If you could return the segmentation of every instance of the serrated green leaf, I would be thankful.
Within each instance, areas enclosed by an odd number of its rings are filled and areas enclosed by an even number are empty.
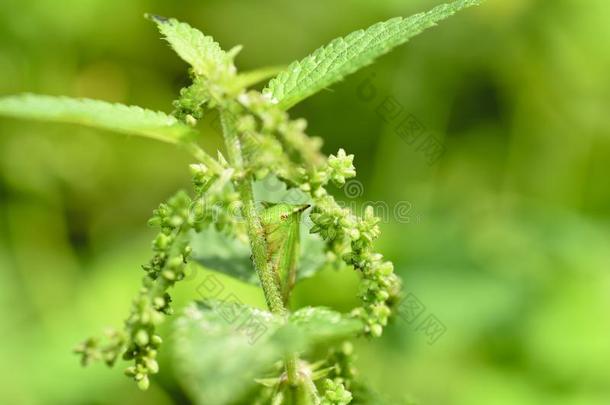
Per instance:
[[[208,269],[222,273],[253,285],[260,285],[250,257],[250,248],[248,243],[222,233],[210,226],[194,236],[191,245],[193,249],[192,258],[197,262]]]
[[[176,323],[175,353],[178,360],[176,364],[185,388],[197,403],[208,404],[223,404],[235,402],[256,387],[255,379],[262,376],[289,351],[304,352],[315,345],[331,340],[352,336],[361,330],[362,324],[327,308],[304,308],[289,316],[287,321],[268,312],[243,305],[238,301],[238,297],[227,294],[223,301],[217,300],[196,303],[188,307]]]
[[[172,19],[148,14],[145,16],[156,23],[160,31],[174,50],[181,58],[192,66],[195,74],[202,76],[215,81],[222,80],[235,75],[236,71],[233,60],[235,56],[239,51],[241,47],[236,47],[226,53],[213,38],[192,27],[188,24]]]
[[[289,316],[289,320],[287,325],[283,326],[279,332],[289,330],[299,336],[305,337],[307,347],[319,343],[353,336],[362,330],[362,324],[359,320],[347,317],[342,314],[330,309],[323,307],[306,307],[298,310]]]
[[[122,133],[147,137],[170,143],[176,143],[195,135],[194,131],[188,126],[179,122],[176,118],[161,112],[152,111],[135,106],[129,106],[88,99],[79,99],[28,94],[0,98],[0,115],[37,120],[79,124],[92,127],[116,131]]]
[[[301,61],[292,63],[286,70],[270,81],[268,86],[263,93],[282,108],[288,109],[304,99],[342,79],[346,76],[370,64],[378,57],[387,53],[395,47],[405,43],[411,38],[462,9],[479,4],[482,0],[459,0],[452,3],[440,5],[429,11],[406,18],[398,17],[374,25],[365,30],[358,30],[345,37],[335,39],[329,44],[318,49]]]
[[[234,403],[256,386],[255,378],[259,377],[278,360],[283,356],[280,347],[270,343],[270,335],[279,327],[280,321],[269,313],[235,303],[234,307],[228,299],[225,304],[217,301],[194,304],[187,308],[184,315],[176,321],[175,355],[177,359],[176,366],[180,376],[179,380],[196,403],[209,405]],[[257,338],[256,327],[263,333]],[[243,327],[244,323],[250,327]]]

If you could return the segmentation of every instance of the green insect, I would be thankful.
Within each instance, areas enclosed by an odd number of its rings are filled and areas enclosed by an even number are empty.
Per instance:
[[[267,255],[268,261],[276,276],[279,287],[285,304],[287,304],[290,292],[295,283],[300,249],[299,238],[300,240],[300,222],[302,214],[310,205],[307,204],[295,205],[283,203],[273,204],[266,203],[261,218],[264,234],[267,244]]]

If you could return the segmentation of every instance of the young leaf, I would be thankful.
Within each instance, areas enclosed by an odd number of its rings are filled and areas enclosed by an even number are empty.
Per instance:
[[[220,232],[213,227],[208,227],[197,234],[193,236],[191,243],[193,250],[192,256],[195,261],[210,270],[216,271],[230,276],[247,283],[258,286],[260,285],[258,277],[252,266],[251,254],[248,242],[224,234]]]
[[[211,37],[205,35],[200,31],[185,23],[163,17],[148,14],[145,16],[156,23],[159,29],[176,53],[185,61],[193,67],[195,74],[202,76],[215,81],[236,75],[236,69],[233,62],[234,57],[239,51],[241,47],[236,47],[228,52],[223,51],[219,44]]]
[[[213,405],[236,403],[251,390],[256,387],[255,378],[260,377],[269,366],[282,358],[282,347],[271,342],[271,337],[281,322],[269,312],[252,308],[239,303],[236,298],[224,298],[224,302],[212,301],[190,305],[176,323],[176,327],[174,352],[176,356],[176,366],[180,382],[195,403]]]
[[[163,113],[144,109],[140,107],[115,104],[97,100],[25,94],[0,98],[0,115],[37,120],[80,124],[92,127],[116,131],[123,133],[147,137],[170,143],[176,143],[195,135],[194,131],[188,126],[179,122],[176,118]]]
[[[307,346],[323,342],[351,337],[358,333],[362,330],[362,324],[359,320],[347,317],[333,310],[323,307],[305,307],[298,310],[289,316],[289,321],[278,333],[288,329],[294,331],[297,335],[305,337]]]
[[[305,352],[316,344],[353,336],[363,328],[360,322],[326,308],[303,308],[288,317],[287,321],[266,311],[250,307],[239,302],[239,298],[227,292],[226,296],[219,297],[224,301],[212,300],[191,304],[176,322],[176,339],[175,351],[177,358],[177,366],[186,390],[190,392],[196,403],[213,404],[233,403],[254,386],[254,377],[260,377],[262,372],[286,353],[294,351]]]
[[[308,97],[327,87],[371,63],[378,57],[387,53],[395,47],[405,43],[411,38],[460,10],[464,8],[479,4],[482,0],[459,0],[452,3],[440,5],[429,11],[406,18],[398,17],[374,25],[365,30],[358,30],[345,37],[336,39],[326,46],[318,49],[301,61],[292,63],[286,70],[270,81],[268,87],[262,92],[273,101],[278,103],[281,108],[288,109]]]

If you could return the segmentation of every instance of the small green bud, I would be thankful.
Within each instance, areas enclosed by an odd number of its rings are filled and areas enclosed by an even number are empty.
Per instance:
[[[185,121],[189,126],[193,126],[194,127],[197,123],[197,121],[192,115],[188,114],[185,117]]]
[[[390,314],[390,310],[386,305],[382,304],[378,304],[373,307],[373,312],[378,318],[382,319],[387,318]]]
[[[153,243],[154,243],[154,247],[159,250],[163,250],[167,248],[171,242],[172,238],[162,233],[161,233],[159,234],[158,234]]]
[[[158,311],[152,311],[151,318],[150,320],[153,325],[157,325],[163,322],[164,318],[163,313],[162,313]],[[171,315],[173,312],[172,308],[167,307],[163,309],[165,314]]]
[[[139,330],[138,330],[134,338],[135,343],[139,346],[142,347],[146,346],[149,342],[149,336],[148,334],[145,330],[141,329]]]
[[[209,171],[208,167],[204,164],[203,163],[200,163],[196,164],[191,164],[189,167],[192,176],[196,179],[201,179],[205,177],[208,173]]]
[[[161,218],[155,216],[151,218],[150,218],[147,223],[149,227],[160,227],[162,223],[162,222]]]
[[[351,342],[347,341],[344,341],[341,347],[342,352],[347,356],[349,356],[353,354],[354,348],[353,344]]]
[[[169,281],[174,281],[176,277],[176,275],[173,271],[169,270],[165,270],[162,274],[164,278],[168,280]]]
[[[126,376],[131,377],[135,377],[136,373],[136,367],[132,366],[128,367],[127,367],[124,372]]]
[[[377,324],[374,324],[370,326],[371,335],[375,337],[379,337],[381,336],[383,331],[383,327],[381,325]]]
[[[385,262],[379,266],[378,269],[379,273],[383,276],[388,276],[393,273],[394,270],[393,265],[391,262]]]
[[[178,257],[174,257],[169,261],[168,266],[171,269],[175,271],[180,269],[184,263],[183,258],[180,256],[176,256]]]
[[[176,228],[182,225],[184,221],[184,220],[182,217],[178,215],[175,215],[171,217],[170,223],[172,227]]]
[[[159,366],[157,361],[153,359],[147,359],[145,364],[151,374],[155,374],[159,372]]]
[[[351,216],[345,216],[339,220],[339,223],[342,227],[347,228],[351,228],[355,226],[356,222]]]
[[[154,297],[153,303],[154,307],[158,310],[164,307],[165,305],[165,300],[161,297],[157,297],[155,299]]]
[[[140,315],[139,319],[142,324],[149,324],[151,321],[151,316],[149,311],[148,310],[144,310]]]
[[[299,188],[303,191],[307,192],[311,191],[311,185],[308,183],[303,183]]]
[[[381,290],[376,293],[376,297],[379,301],[383,301],[384,302],[389,298],[389,294],[388,292],[384,290]]]
[[[356,172],[353,163],[354,155],[347,155],[344,149],[339,149],[339,150],[336,156],[334,155],[329,156],[328,161],[328,166],[330,170],[330,177],[336,184],[340,186],[344,185],[347,178],[351,178],[355,176]]]
[[[149,379],[147,375],[144,375],[137,383],[138,388],[144,391],[148,389],[150,384],[150,383]]]
[[[351,228],[350,230],[349,228],[348,235],[349,235],[351,239],[356,240],[360,238],[360,232],[355,228]]]

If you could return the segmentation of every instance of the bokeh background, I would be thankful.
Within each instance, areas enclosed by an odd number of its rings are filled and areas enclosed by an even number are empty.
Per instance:
[[[427,404],[609,404],[610,398],[610,122],[607,115],[610,98],[610,3],[606,0],[490,0],[483,6],[459,14],[337,86],[302,103],[292,113],[309,118],[310,134],[323,137],[327,154],[343,147],[355,155],[361,189],[356,199],[337,193],[345,201],[381,201],[391,207],[409,202],[409,221],[391,216],[382,225],[383,235],[377,246],[392,261],[410,291],[446,326],[446,333],[432,345],[416,325],[397,320],[380,339],[358,343],[360,375],[387,396]],[[0,118],[0,404],[156,404],[189,403],[166,356],[160,374],[148,392],[142,393],[121,372],[96,365],[84,371],[70,351],[84,337],[121,324],[142,276],[139,265],[147,261],[153,232],[144,225],[153,208],[180,187],[189,188],[188,155],[163,144],[67,125],[36,124]],[[216,37],[223,46],[245,45],[237,65],[243,69],[286,63],[301,57],[335,37],[396,15],[409,15],[440,3],[435,0],[312,0],[308,1],[184,0],[3,0],[0,5],[0,95],[27,92],[97,98],[169,111],[179,88],[188,82],[185,67],[142,14],[152,12],[182,19]],[[355,303],[356,279],[353,274],[325,272],[298,287],[295,305],[323,304],[347,311]],[[404,141],[377,108],[389,97],[446,146],[443,158],[430,165],[423,153]],[[195,296],[197,277],[177,289],[178,308]],[[210,151],[222,146],[219,135],[202,125],[202,142]],[[235,283],[244,301],[262,303],[259,291]],[[373,81],[375,100],[359,97],[360,86]]]

